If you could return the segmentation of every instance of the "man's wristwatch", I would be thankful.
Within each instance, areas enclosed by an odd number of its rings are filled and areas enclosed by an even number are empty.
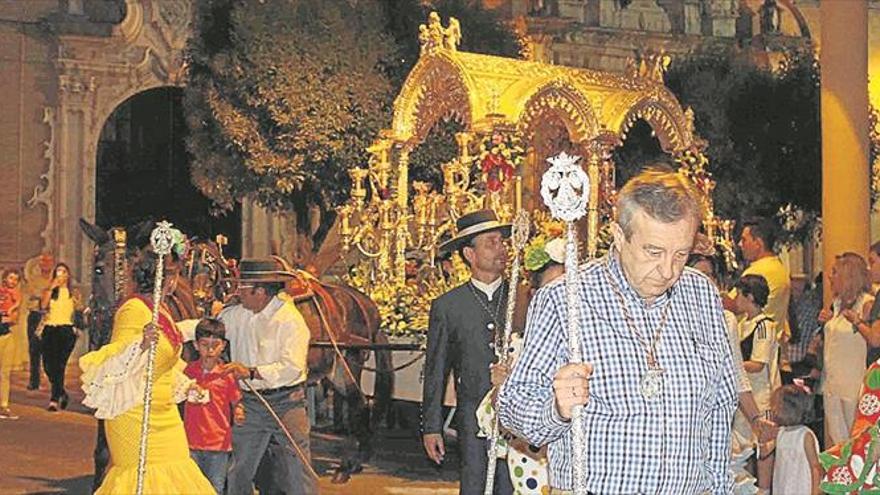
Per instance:
[[[252,380],[254,380],[255,379],[256,367],[252,367],[248,368],[249,375],[249,379]]]

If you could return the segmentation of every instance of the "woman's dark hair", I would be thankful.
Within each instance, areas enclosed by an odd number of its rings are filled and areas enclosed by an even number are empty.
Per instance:
[[[809,393],[795,385],[785,385],[774,391],[774,398],[779,405],[776,414],[775,422],[781,426],[788,426],[803,425],[808,423],[812,420],[813,410],[813,398]]]
[[[156,270],[156,266],[158,259],[150,247],[147,247],[136,253],[131,261],[131,270],[136,292],[143,294],[148,294],[152,293],[154,289]],[[180,259],[172,249],[170,256],[172,264],[176,265]],[[171,275],[170,267],[166,266],[165,271],[166,275]]]
[[[770,291],[766,279],[762,276],[753,274],[744,275],[736,282],[735,287],[743,296],[751,295],[755,304],[762,308],[766,306]]]
[[[69,266],[62,262],[58,262],[54,267],[52,273],[52,281],[56,278],[57,274],[57,270],[61,267],[65,268],[68,274],[67,285],[68,292],[70,292],[70,288],[71,272]],[[57,287],[52,290],[51,297],[52,300],[57,300],[59,296],[60,292],[60,287]]]

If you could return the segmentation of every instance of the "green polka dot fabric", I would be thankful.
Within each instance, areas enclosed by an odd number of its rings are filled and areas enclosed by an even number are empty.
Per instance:
[[[515,495],[549,495],[550,491],[546,451],[546,447],[538,448],[530,445],[524,440],[516,437],[507,431],[502,431],[497,443],[496,454],[498,458],[506,458],[512,484]],[[486,394],[478,407],[476,414],[481,436],[488,437],[492,430],[494,422],[495,412],[491,399],[494,394],[494,388]]]

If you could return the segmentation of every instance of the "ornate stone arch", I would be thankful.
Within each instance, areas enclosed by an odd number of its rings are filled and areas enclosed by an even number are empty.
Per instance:
[[[114,26],[109,36],[90,36],[75,32],[65,32],[57,36],[57,95],[54,106],[46,107],[43,121],[48,125],[50,137],[45,143],[48,169],[28,202],[29,207],[46,206],[47,219],[41,234],[45,247],[55,252],[59,258],[68,262],[76,275],[83,281],[91,266],[91,244],[79,231],[78,220],[81,216],[91,221],[95,219],[95,184],[97,143],[104,124],[113,111],[125,100],[145,90],[166,86],[184,86],[186,78],[184,51],[186,40],[191,35],[192,0],[126,0],[126,14],[124,19]]]
[[[565,124],[572,142],[580,142],[595,136],[599,129],[599,122],[596,114],[584,93],[565,80],[554,80],[537,88],[535,92],[528,98],[518,119],[518,128],[523,137],[527,142],[531,140],[540,127],[541,123],[551,116],[559,118]]]
[[[393,138],[399,142],[409,142],[411,146],[423,141],[433,125],[441,119],[454,116],[469,128],[474,121],[473,110],[477,104],[473,83],[458,62],[444,53],[440,52],[423,57],[410,74],[395,102],[392,123]]]
[[[691,111],[682,111],[677,101],[665,91],[656,91],[649,95],[622,102],[626,109],[611,120],[611,130],[619,135],[624,139],[628,131],[637,120],[643,120],[649,124],[654,132],[664,152],[674,155],[691,146],[694,142],[693,115]]]

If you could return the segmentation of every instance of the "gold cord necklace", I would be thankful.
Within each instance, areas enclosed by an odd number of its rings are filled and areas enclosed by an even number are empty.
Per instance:
[[[662,311],[659,323],[650,342],[641,334],[636,325],[634,319],[630,313],[621,289],[613,278],[609,266],[609,261],[604,264],[604,274],[617,298],[621,308],[625,323],[645,353],[648,369],[640,382],[640,392],[645,399],[655,399],[662,391],[664,370],[659,364],[656,357],[656,351],[662,332],[666,325],[671,304],[671,297],[666,303]]]

